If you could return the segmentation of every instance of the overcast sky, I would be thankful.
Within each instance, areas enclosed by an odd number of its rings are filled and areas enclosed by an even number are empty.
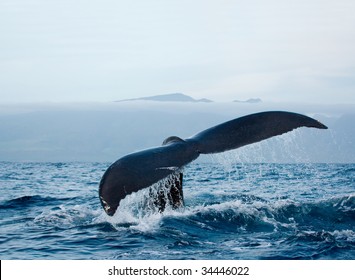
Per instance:
[[[340,103],[355,103],[355,0],[248,0],[220,1],[198,0],[144,0],[138,1],[100,0],[0,0],[0,102],[75,101],[108,101],[177,92],[182,92],[196,98],[207,98],[217,101],[227,101],[257,97],[269,101]]]

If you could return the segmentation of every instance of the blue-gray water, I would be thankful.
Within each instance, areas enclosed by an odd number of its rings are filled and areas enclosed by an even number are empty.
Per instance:
[[[107,217],[101,208],[98,197],[98,183],[108,164],[102,163],[16,163],[0,162],[0,259],[7,259],[355,259],[355,164],[232,164],[227,167],[216,163],[194,163],[185,168],[184,192],[186,207],[179,210],[168,210],[162,214],[144,208],[147,191],[143,191],[126,198],[114,217]]]

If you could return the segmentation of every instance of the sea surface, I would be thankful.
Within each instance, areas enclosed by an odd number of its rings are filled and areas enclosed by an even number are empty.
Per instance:
[[[192,163],[184,169],[184,185],[185,207],[178,210],[167,209],[163,214],[145,205],[150,190],[144,190],[127,197],[122,203],[114,217],[108,217],[101,208],[98,196],[98,184],[109,163],[26,163],[0,162],[0,259],[7,259],[355,259],[355,164],[251,164],[229,163],[225,165],[218,162],[208,163]]]

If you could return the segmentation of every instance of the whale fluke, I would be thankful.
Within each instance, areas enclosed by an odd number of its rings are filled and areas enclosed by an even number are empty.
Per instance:
[[[203,131],[192,137],[194,141],[198,142],[199,151],[204,154],[224,152],[225,151],[234,149],[264,140],[274,136],[280,135],[288,132],[300,127],[310,127],[322,129],[327,129],[327,127],[318,121],[307,116],[295,113],[277,111],[272,112],[265,112],[253,114],[242,117],[226,122]]]
[[[166,187],[170,188],[170,193],[168,197],[168,201],[161,196],[157,197],[155,202],[160,203],[159,209],[163,211],[166,203],[170,203],[173,207],[177,207],[183,204],[182,185],[182,167],[193,161],[201,154],[217,153],[238,148],[250,144],[264,140],[274,136],[280,135],[300,127],[309,127],[321,129],[327,129],[327,127],[318,121],[307,116],[295,113],[278,111],[272,111],[253,114],[238,118],[207,129],[191,137],[184,140],[176,136],[169,137],[163,142],[163,146],[148,149],[125,156],[118,160],[109,167],[104,174],[101,180],[99,188],[99,195],[101,203],[106,213],[111,216],[115,213],[122,199],[132,193],[148,187],[156,183],[165,178],[169,179]]]

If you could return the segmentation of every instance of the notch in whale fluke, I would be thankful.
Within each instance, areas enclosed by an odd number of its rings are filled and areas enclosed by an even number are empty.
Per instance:
[[[181,173],[182,167],[194,160],[201,154],[217,153],[238,148],[243,146],[261,141],[271,137],[283,134],[300,127],[308,127],[322,129],[328,129],[325,125],[314,119],[307,116],[291,112],[275,111],[263,112],[240,117],[205,130],[199,133],[194,136],[184,140],[176,136],[171,136],[164,141],[162,146],[149,149],[127,155],[118,160],[109,167],[104,174],[101,180],[99,188],[99,195],[101,203],[106,213],[111,216],[116,212],[121,200],[130,194],[152,185],[171,175],[176,176]],[[182,193],[182,181],[181,183],[181,195]]]

